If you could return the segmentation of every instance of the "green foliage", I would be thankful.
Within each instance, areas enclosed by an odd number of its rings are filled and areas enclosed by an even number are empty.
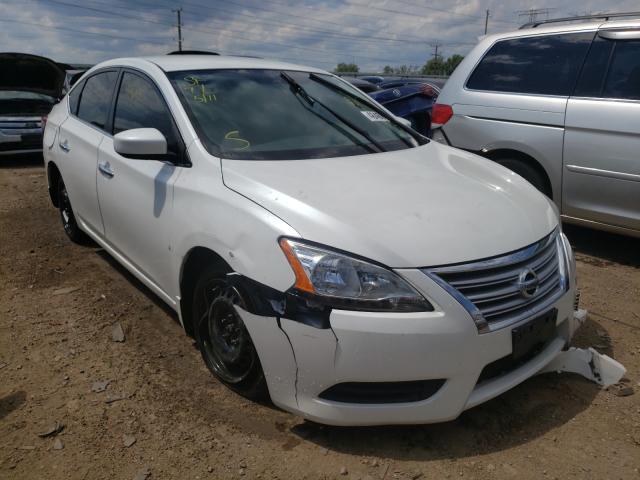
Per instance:
[[[354,63],[339,63],[335,69],[334,68],[334,73],[355,73],[359,72],[359,66]]]
[[[455,53],[445,61],[442,57],[435,57],[427,61],[425,65],[421,68],[421,73],[427,75],[451,75],[460,62],[462,61],[464,57]]]

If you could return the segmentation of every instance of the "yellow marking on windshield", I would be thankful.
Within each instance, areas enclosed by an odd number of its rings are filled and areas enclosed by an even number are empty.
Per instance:
[[[207,103],[217,101],[217,98],[214,92],[207,91],[206,86],[202,84],[200,78],[193,76],[188,76],[183,79],[188,84],[183,87],[183,90],[188,94],[192,95],[193,100],[202,103]]]
[[[233,149],[235,150],[245,150],[249,148],[251,144],[250,143],[250,142],[244,139],[239,137],[239,131],[237,130],[232,130],[234,131],[230,131],[224,136],[225,140],[229,140],[241,143],[241,145]]]

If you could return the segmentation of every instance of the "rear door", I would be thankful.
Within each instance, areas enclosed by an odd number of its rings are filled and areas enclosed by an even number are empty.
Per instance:
[[[137,128],[156,128],[166,136],[169,155],[165,161],[125,158],[114,150],[112,136],[106,137],[99,148],[97,188],[105,229],[105,236],[108,243],[150,280],[162,289],[156,292],[162,295],[171,281],[170,262],[166,261],[170,250],[170,241],[172,226],[173,185],[184,163],[185,148],[167,104],[156,85],[142,73],[124,70],[119,85],[117,97],[114,104],[113,135],[122,131]]]
[[[640,31],[616,31],[600,31],[593,43],[574,93],[567,106],[563,162],[564,166],[562,210],[564,215],[631,229],[640,229]]]
[[[107,136],[108,120],[115,86],[118,74],[117,70],[108,70],[99,72],[89,77],[72,91],[69,98],[70,114],[60,127],[56,149],[62,176],[78,221],[97,235],[102,235],[104,230],[98,202],[96,187],[96,178],[98,147]]]

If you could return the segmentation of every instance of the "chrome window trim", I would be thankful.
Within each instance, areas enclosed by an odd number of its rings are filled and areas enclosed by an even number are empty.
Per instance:
[[[566,165],[566,169],[572,172],[577,173],[592,175],[616,179],[621,180],[640,182],[640,175],[636,174],[627,173],[607,170],[589,167],[585,167],[576,165]]]

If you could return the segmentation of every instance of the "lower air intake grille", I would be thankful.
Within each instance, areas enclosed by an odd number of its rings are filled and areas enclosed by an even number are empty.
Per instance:
[[[568,289],[562,243],[557,230],[541,240],[527,247],[509,254],[476,262],[424,269],[423,271],[439,284],[453,296],[469,311],[481,332],[492,331],[518,322],[541,312],[555,302]]]
[[[405,403],[422,401],[432,396],[441,388],[445,381],[444,379],[433,379],[431,380],[388,382],[347,382],[334,385],[321,393],[318,397],[327,400],[346,403],[371,404]]]

